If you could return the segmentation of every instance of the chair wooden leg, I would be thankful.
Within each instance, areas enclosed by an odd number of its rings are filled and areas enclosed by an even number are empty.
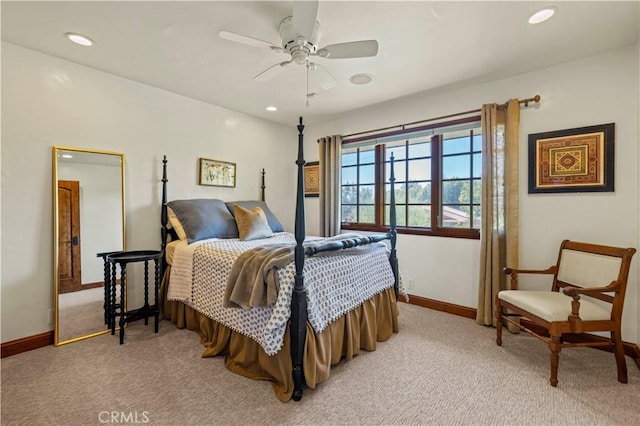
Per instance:
[[[498,301],[496,301],[495,318],[496,316],[496,343],[498,346],[502,346],[502,330],[503,326],[502,321],[502,310],[500,305]]]
[[[628,377],[625,356],[621,338],[621,334],[620,329],[616,331],[611,331],[611,338],[614,343],[615,347],[614,352],[616,360],[618,377],[618,381],[621,383],[628,383]]]
[[[549,345],[551,352],[550,359],[551,369],[550,384],[556,388],[558,381],[557,377],[559,361],[559,355],[561,348],[561,341],[560,337],[556,336],[552,336]]]

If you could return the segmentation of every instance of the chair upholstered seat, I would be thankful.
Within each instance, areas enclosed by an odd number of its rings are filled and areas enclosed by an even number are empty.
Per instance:
[[[527,311],[549,322],[566,321],[571,314],[572,308],[572,298],[562,293],[549,291],[504,290],[499,293],[498,297],[502,300]],[[611,320],[611,312],[582,296],[580,300],[580,306],[579,315],[581,319],[586,321]]]

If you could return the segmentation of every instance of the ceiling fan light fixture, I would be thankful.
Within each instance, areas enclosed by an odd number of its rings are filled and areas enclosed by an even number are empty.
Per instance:
[[[75,33],[69,32],[65,34],[66,39],[67,38],[71,41],[79,45],[87,47],[93,46],[95,43],[93,40],[83,35]]]
[[[273,52],[280,52],[287,53],[291,58],[287,61],[276,63],[253,77],[253,81],[265,82],[273,78],[290,65],[305,66],[307,74],[307,88],[309,83],[309,75],[312,75],[317,84],[324,90],[329,90],[337,85],[337,80],[321,65],[309,61],[314,55],[332,60],[339,59],[367,58],[376,56],[378,52],[378,42],[374,40],[361,40],[330,44],[320,48],[321,27],[317,19],[318,0],[293,1],[292,15],[288,16],[281,21],[278,27],[282,47],[256,38],[228,31],[220,31],[218,34],[220,38],[238,43],[261,48],[267,47]],[[362,77],[354,77],[353,84],[369,84],[373,78],[369,75]]]
[[[349,79],[352,84],[359,85],[365,85],[371,83],[373,80],[373,76],[369,74],[361,73],[360,74],[356,74],[352,75]]]
[[[535,13],[529,18],[528,23],[533,25],[541,23],[546,21],[552,17],[555,13],[557,11],[557,7],[553,6],[550,6],[539,11]]]
[[[274,106],[268,106],[267,105],[266,110],[270,112],[274,112],[278,110],[278,108]]]

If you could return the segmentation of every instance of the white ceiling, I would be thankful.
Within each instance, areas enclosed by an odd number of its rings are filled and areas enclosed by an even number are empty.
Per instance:
[[[293,65],[268,82],[256,82],[252,78],[266,68],[288,59],[287,55],[231,42],[218,37],[219,31],[225,30],[253,37],[279,45],[278,25],[283,18],[291,15],[292,1],[214,1],[194,2],[178,1],[106,2],[2,2],[2,40],[219,106],[288,125],[294,125],[301,114],[308,125],[325,121],[347,111],[419,92],[495,79],[517,74],[636,43],[639,36],[639,2],[573,2],[552,0],[541,2],[320,1],[317,20],[323,26],[320,47],[330,44],[365,39],[376,39],[380,45],[377,57],[354,59],[317,59],[338,81],[338,86],[324,93],[312,80],[309,91],[321,93],[306,106],[306,72],[303,66]],[[527,24],[530,14],[553,3],[559,10],[550,21],[537,25]],[[76,45],[64,38],[66,32],[81,33],[93,39],[97,44],[90,49]],[[349,77],[357,73],[370,73],[375,79],[370,85],[358,86],[349,83]],[[265,111],[266,105],[275,105],[280,109],[274,113]]]

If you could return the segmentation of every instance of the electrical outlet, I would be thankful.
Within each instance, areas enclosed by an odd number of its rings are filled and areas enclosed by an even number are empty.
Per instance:
[[[415,288],[415,284],[414,279],[409,279],[407,283],[408,290],[414,290]]]

